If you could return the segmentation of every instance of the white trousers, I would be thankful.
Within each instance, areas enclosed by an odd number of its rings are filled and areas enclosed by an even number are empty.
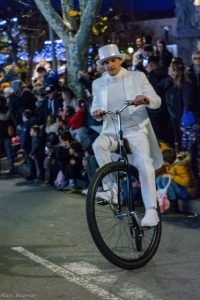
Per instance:
[[[128,156],[129,162],[137,168],[139,172],[139,178],[141,185],[141,190],[142,196],[146,210],[148,208],[157,207],[156,192],[155,175],[155,171],[153,167],[152,160],[150,157],[150,150],[149,143],[147,135],[147,129],[144,127],[138,130],[137,132],[133,132],[129,135],[123,136],[129,141],[129,145],[132,153]],[[111,156],[111,152],[117,151],[118,142],[112,136],[102,135],[97,138],[93,144],[93,148],[95,155],[97,161],[100,167],[112,161]]]

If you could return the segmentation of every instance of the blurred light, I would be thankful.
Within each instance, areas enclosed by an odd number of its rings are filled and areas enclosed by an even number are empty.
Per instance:
[[[0,26],[2,26],[8,23],[6,22],[8,21],[3,20],[1,21],[0,22]]]
[[[0,65],[1,65],[5,64],[8,58],[9,58],[9,54],[1,54],[0,57]]]
[[[128,47],[128,49],[127,49],[129,54],[132,54],[134,52],[134,48],[132,47]]]
[[[192,3],[196,6],[200,6],[200,0],[196,0]]]
[[[18,18],[16,16],[15,18],[11,18],[11,22],[17,22],[18,20]]]
[[[94,50],[93,47],[90,47],[88,52],[89,52],[90,55],[93,51]]]
[[[48,61],[52,61],[52,54],[51,41],[48,40],[44,42],[44,46],[41,52],[36,51],[35,54],[34,59],[33,59],[35,63],[38,63],[41,58],[45,58]],[[56,58],[61,61],[65,61],[67,60],[66,55],[66,50],[64,47],[62,40],[55,40],[55,46]]]

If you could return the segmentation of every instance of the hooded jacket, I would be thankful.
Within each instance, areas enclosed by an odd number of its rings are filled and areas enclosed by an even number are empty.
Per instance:
[[[198,194],[198,190],[197,181],[191,169],[190,162],[191,164],[191,157],[189,153],[187,152],[180,152],[177,159],[176,159],[174,163],[166,168],[167,172],[171,177],[172,180],[176,183],[186,188],[191,197],[196,197]]]

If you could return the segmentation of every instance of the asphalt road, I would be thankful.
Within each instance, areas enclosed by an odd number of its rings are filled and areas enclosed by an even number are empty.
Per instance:
[[[164,216],[162,240],[157,254],[144,268],[132,271],[120,269],[110,264],[97,250],[90,236],[87,225],[85,211],[85,197],[81,195],[56,191],[53,187],[28,183],[22,178],[14,179],[0,179],[0,299],[22,299],[53,300],[58,299],[65,300],[100,299],[119,300],[123,299],[144,300],[189,300],[200,300],[200,219],[196,217],[182,216]]]

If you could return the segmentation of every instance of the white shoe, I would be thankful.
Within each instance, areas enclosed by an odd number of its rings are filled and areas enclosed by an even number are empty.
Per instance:
[[[144,227],[150,227],[155,226],[159,223],[159,219],[157,211],[155,208],[148,208],[150,209],[146,209],[145,214],[145,215],[141,221],[141,226]]]
[[[87,195],[88,191],[88,188],[84,189],[81,191],[82,194]]]
[[[104,201],[116,204],[118,204],[118,200],[117,193],[116,189],[113,189],[112,193],[109,189],[109,191],[101,192],[97,192],[96,194],[96,198],[98,198],[104,200]]]

